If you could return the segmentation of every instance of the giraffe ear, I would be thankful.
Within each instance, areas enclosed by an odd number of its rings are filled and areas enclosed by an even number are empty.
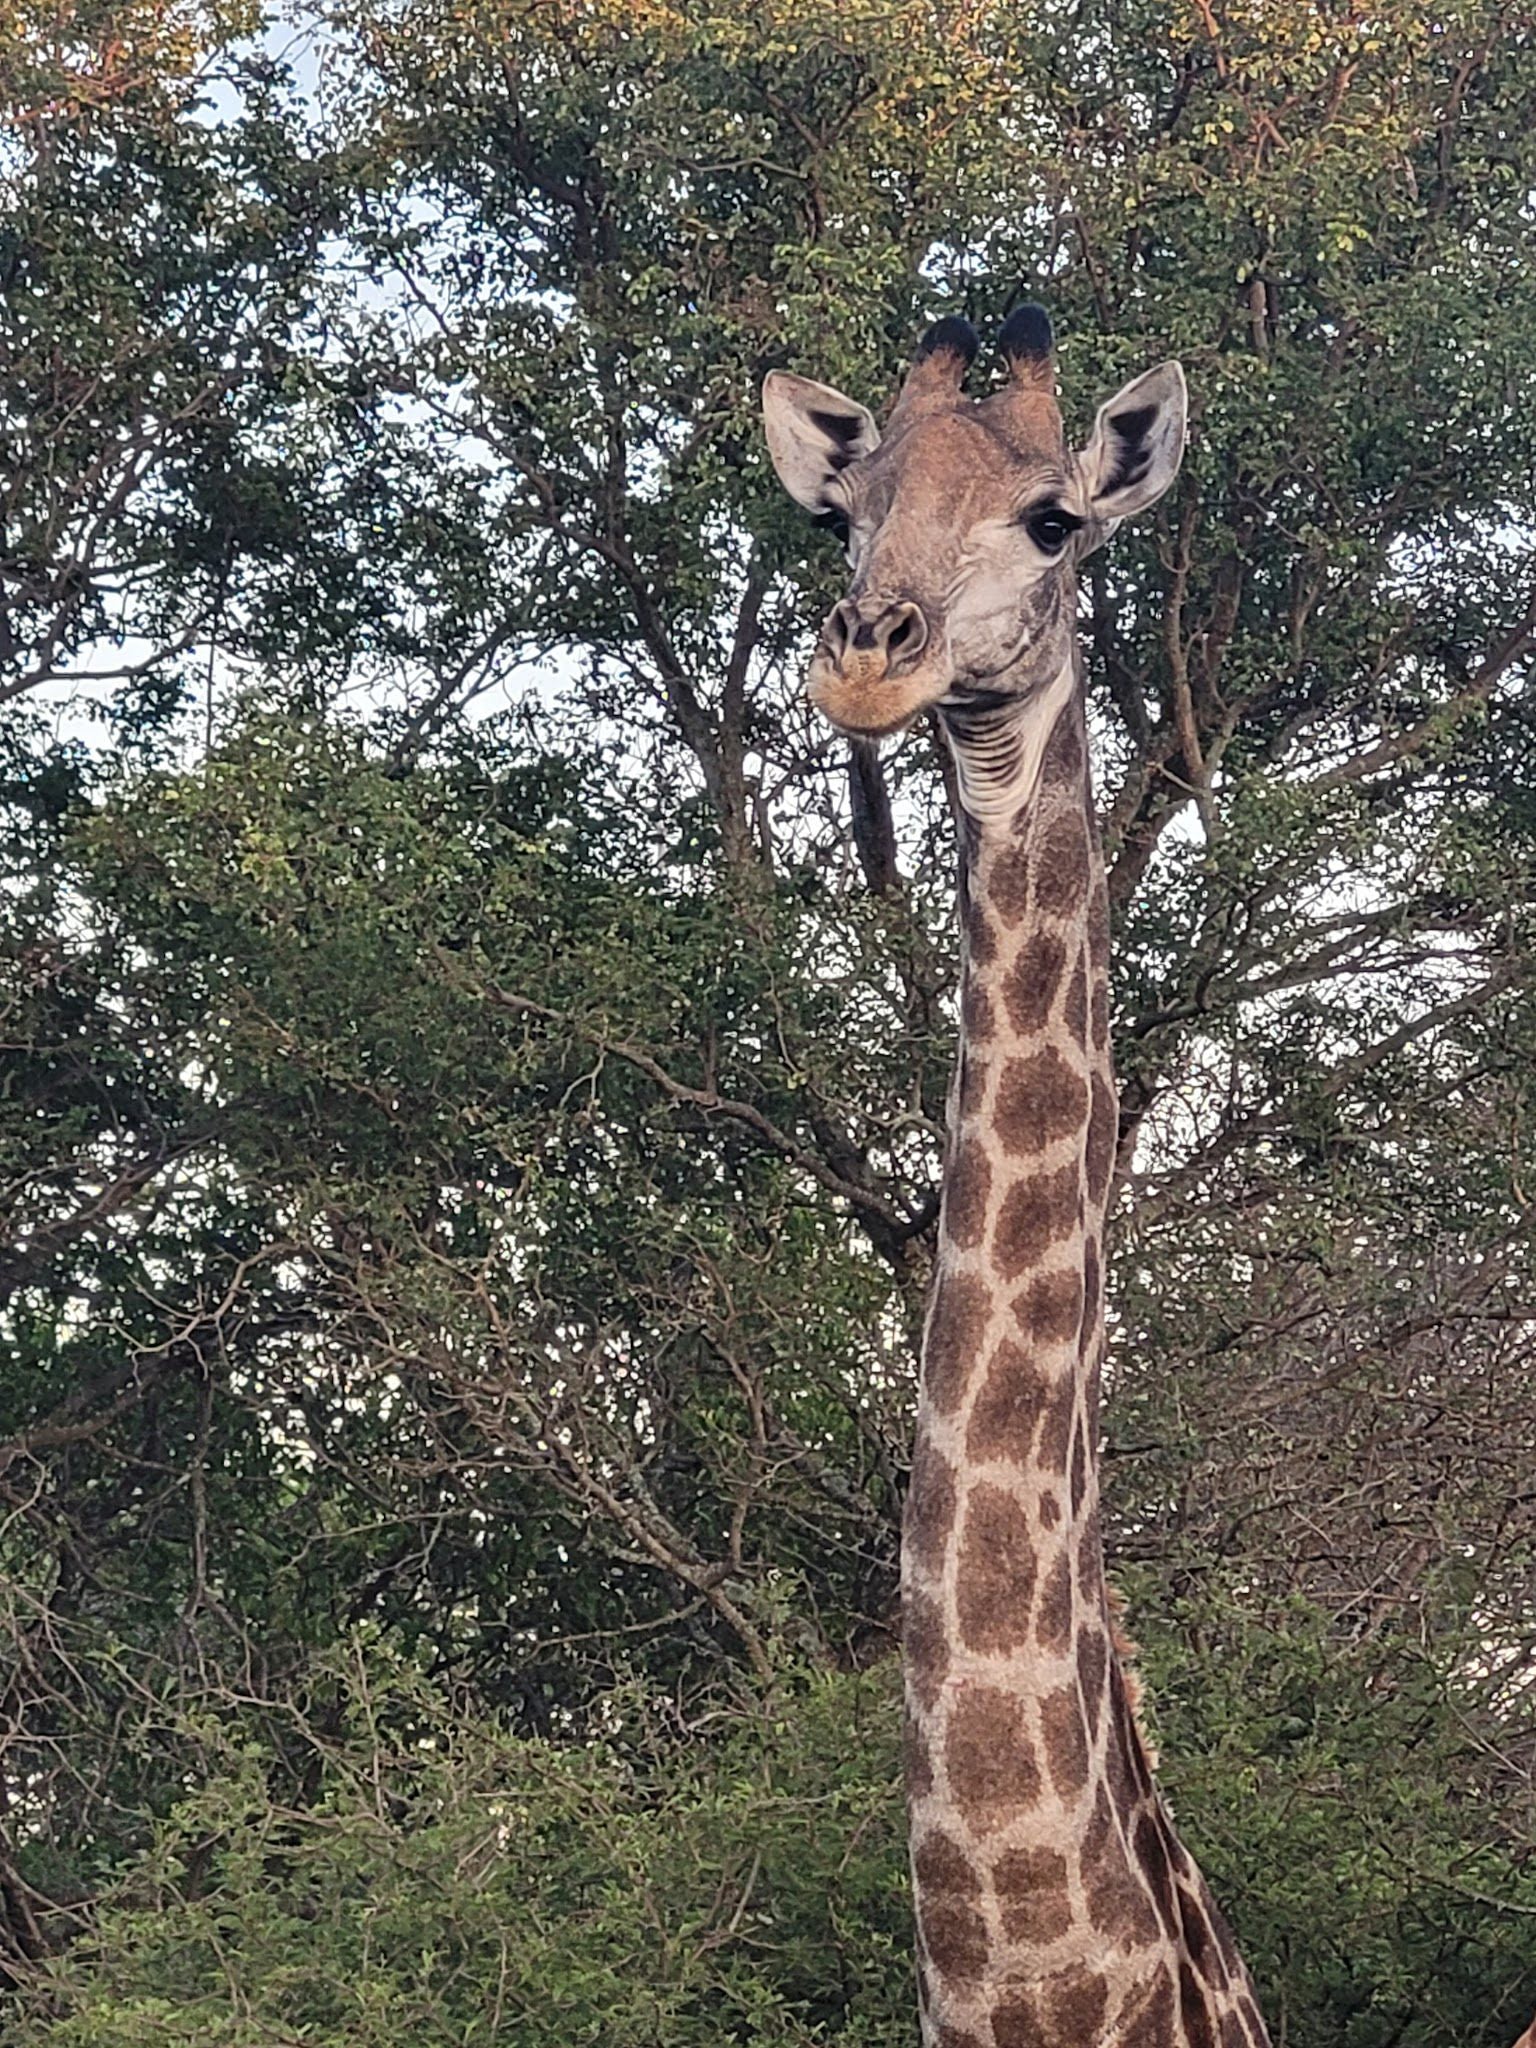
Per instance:
[[[763,389],[763,408],[768,451],[780,480],[793,498],[808,510],[818,512],[828,509],[827,487],[841,469],[873,451],[881,438],[869,410],[822,383],[777,370],[766,377]]]
[[[1177,474],[1186,438],[1187,392],[1181,365],[1169,360],[1130,382],[1099,410],[1092,437],[1078,459],[1092,514],[1108,523],[1147,509],[1165,493]]]

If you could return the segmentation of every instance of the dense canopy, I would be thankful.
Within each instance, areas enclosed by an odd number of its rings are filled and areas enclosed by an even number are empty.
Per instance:
[[[0,1102],[0,1979],[25,2048],[604,2042],[606,2048],[906,2040],[910,1965],[895,1760],[896,1543],[954,1023],[950,830],[932,737],[853,757],[801,700],[802,661],[843,565],[772,480],[756,420],[763,373],[788,367],[883,404],[923,323],[1049,301],[1070,425],[1147,364],[1182,358],[1195,430],[1176,492],[1094,561],[1082,614],[1112,902],[1122,1123],[1106,1459],[1112,1569],[1131,1597],[1173,1802],[1254,1963],[1278,2039],[1302,2048],[1504,2048],[1536,2011],[1536,1381],[1530,1216],[1536,1039],[1536,261],[1536,47],[1525,15],[1488,5],[808,0],[403,0],[259,14],[218,0],[25,0],[0,27],[0,995],[6,1039]]]

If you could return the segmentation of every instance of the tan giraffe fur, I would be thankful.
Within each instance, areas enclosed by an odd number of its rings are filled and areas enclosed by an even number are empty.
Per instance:
[[[960,389],[976,340],[962,322],[943,322],[925,338],[882,437],[866,410],[825,386],[775,372],[764,391],[770,453],[791,494],[850,527],[851,591],[829,618],[810,669],[811,698],[845,732],[877,737],[935,710],[955,763],[960,850],[961,1024],[903,1549],[906,1768],[924,2044],[936,2048],[1264,2048],[1268,2037],[1231,1937],[1157,1795],[1103,1564],[1097,1492],[1103,1240],[1118,1128],[1109,1039],[1107,902],[1089,779],[1075,600],[1075,564],[1119,522],[1166,490],[1183,449],[1184,383],[1175,364],[1140,377],[1102,409],[1088,448],[1069,454],[1056,405],[1049,324],[1029,307],[1004,326],[1008,387],[977,402]]]

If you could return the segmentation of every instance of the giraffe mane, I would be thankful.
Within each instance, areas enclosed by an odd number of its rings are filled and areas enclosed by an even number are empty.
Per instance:
[[[1128,1602],[1120,1589],[1111,1583],[1106,1583],[1106,1594],[1109,1611],[1111,1643],[1123,1677],[1134,1730],[1151,1774],[1156,1774],[1160,1761],[1156,1744],[1147,1727],[1145,1717],[1146,1686],[1138,1665],[1140,1646],[1129,1632],[1127,1620]]]

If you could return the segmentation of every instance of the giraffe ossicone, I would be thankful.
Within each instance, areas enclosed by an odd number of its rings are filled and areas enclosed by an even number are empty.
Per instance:
[[[790,495],[847,536],[851,585],[824,624],[807,677],[810,698],[839,729],[868,741],[934,715],[954,761],[960,855],[961,1021],[902,1555],[907,1790],[925,2048],[1268,2048],[1251,1983],[1220,1913],[1158,1798],[1104,1574],[1098,1503],[1104,1223],[1116,1156],[1117,1106],[1108,1036],[1108,910],[1090,782],[1076,605],[1076,566],[1118,523],[1153,504],[1175,479],[1183,450],[1187,394],[1176,362],[1149,369],[1101,406],[1086,446],[1069,451],[1057,405],[1050,319],[1033,305],[1013,312],[997,339],[1007,379],[975,400],[963,390],[978,344],[966,322],[944,319],[923,336],[882,432],[868,408],[820,382],[774,371],[763,387],[768,450]]]

